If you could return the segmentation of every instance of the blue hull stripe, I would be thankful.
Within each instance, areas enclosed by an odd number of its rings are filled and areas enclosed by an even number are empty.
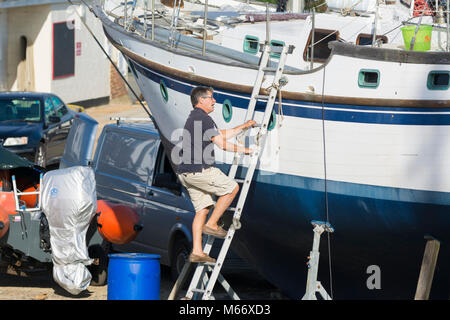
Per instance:
[[[321,120],[323,116],[326,121],[335,121],[393,125],[450,125],[450,109],[436,108],[432,109],[418,108],[379,107],[348,105],[325,104],[324,116],[323,115],[322,104],[313,102],[289,100],[283,99],[282,111],[284,115],[288,116]],[[189,95],[193,87],[200,84],[194,82],[188,83],[184,80],[177,81],[173,78],[152,71],[131,60],[130,60],[138,73],[138,77],[143,74],[147,79],[159,84],[161,79],[165,82],[166,86],[171,89],[183,94]],[[217,90],[215,94],[216,101],[222,105],[225,99],[229,99],[234,108],[247,109],[250,95],[222,90]],[[265,106],[265,102],[258,102],[256,106],[256,110],[263,110]],[[274,110],[278,113],[278,103],[275,103]]]
[[[446,192],[428,191],[369,185],[354,183],[327,180],[327,192],[332,194],[381,200],[442,205],[450,205],[450,193]],[[308,190],[322,192],[325,190],[325,180],[321,179],[304,177],[279,173],[266,172],[261,170],[255,170],[255,181],[258,183],[282,187]],[[236,176],[239,178],[245,178],[246,168],[239,167]],[[226,174],[229,170],[230,164],[216,164]]]

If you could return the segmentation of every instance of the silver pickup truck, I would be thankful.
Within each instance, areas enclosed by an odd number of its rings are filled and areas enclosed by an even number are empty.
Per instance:
[[[79,113],[75,119],[69,135],[60,168],[78,165],[90,165],[95,171],[97,198],[111,202],[128,206],[138,213],[143,228],[134,241],[124,245],[111,245],[112,250],[122,252],[138,252],[160,254],[161,264],[170,266],[173,279],[177,278],[192,248],[192,236],[191,227],[195,212],[187,192],[179,182],[165,154],[158,132],[151,122],[129,122],[119,121],[115,124],[105,125],[98,139],[94,157],[94,148],[98,125],[97,121],[85,114]],[[230,250],[224,264],[223,273],[243,270],[251,270],[248,264]],[[214,242],[218,245],[212,249],[211,256],[217,256],[223,240]]]

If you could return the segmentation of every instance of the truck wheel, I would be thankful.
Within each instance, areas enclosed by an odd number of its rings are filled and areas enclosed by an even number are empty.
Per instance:
[[[90,284],[94,286],[104,286],[107,282],[107,272],[108,258],[107,253],[104,248],[100,245],[96,244],[89,247],[88,250],[89,256],[91,259],[95,259],[94,263],[87,267],[92,276],[91,282]]]
[[[186,261],[189,257],[191,251],[191,247],[189,243],[185,237],[178,237],[175,241],[171,255],[171,275],[173,280],[176,281],[178,277],[181,272]]]

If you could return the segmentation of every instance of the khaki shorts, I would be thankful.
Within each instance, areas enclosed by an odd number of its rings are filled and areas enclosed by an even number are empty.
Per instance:
[[[179,180],[187,190],[194,206],[196,212],[215,204],[212,195],[220,196],[231,193],[237,185],[237,183],[226,175],[219,169],[215,167],[210,167],[201,171],[203,172],[189,173],[183,173],[178,175]]]

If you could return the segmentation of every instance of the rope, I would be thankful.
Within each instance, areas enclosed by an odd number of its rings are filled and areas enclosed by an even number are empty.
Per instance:
[[[119,75],[134,95],[144,110],[152,121],[157,130],[159,131],[158,125],[157,124],[149,110],[147,109],[140,98],[135,91],[131,86],[127,80],[122,74],[115,63],[113,61],[109,54],[106,51],[95,36],[92,31],[83,19],[82,19],[77,10],[75,10],[76,13],[87,30],[93,38],[99,47],[106,56]],[[91,6],[84,1],[86,0],[81,0],[82,3],[92,12],[93,12],[93,10]],[[66,0],[72,5],[74,5],[74,3],[70,0]]]
[[[325,81],[325,77],[326,65],[323,70],[322,97],[322,125],[323,145],[323,149],[324,171],[324,187],[325,197],[326,219],[327,223],[329,223],[329,208],[328,204],[327,183],[327,177],[326,154],[326,150],[325,127],[325,116],[324,95]],[[332,300],[333,298],[333,285],[332,268],[331,249],[331,245],[330,234],[331,233],[327,232],[328,238],[328,252],[329,264],[330,286],[330,294]]]
[[[278,114],[281,120],[279,125],[281,128],[281,123],[283,122],[284,118],[284,114],[282,108],[282,93],[281,88],[287,84],[288,82],[287,78],[283,77],[278,81],[280,82],[276,83],[273,83],[268,87],[264,90],[268,91],[274,88],[277,90],[278,102]]]
[[[278,102],[278,114],[280,121],[276,123],[278,123],[278,128],[280,128],[284,119],[284,114],[282,110],[282,95],[281,88],[288,83],[286,78],[281,78],[278,83],[272,83],[269,87],[265,88],[266,92],[272,90],[270,89],[275,88],[277,90]],[[260,146],[259,145],[260,139],[260,132],[262,131],[259,131],[256,137],[256,145]],[[276,119],[272,120],[276,122]]]
[[[362,0],[360,0],[348,8],[345,8],[341,9],[341,15],[345,16],[350,14],[352,12],[353,8],[357,6]]]

